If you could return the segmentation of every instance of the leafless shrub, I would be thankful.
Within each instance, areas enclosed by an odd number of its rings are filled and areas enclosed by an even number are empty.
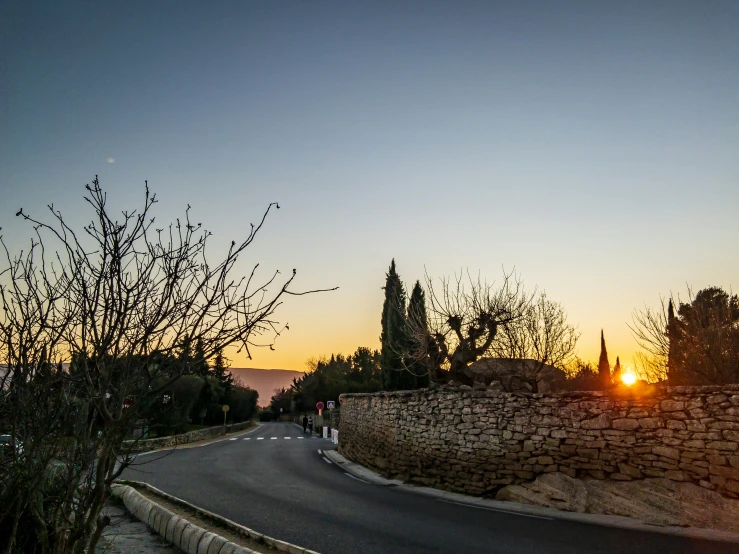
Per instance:
[[[234,277],[237,260],[253,242],[275,204],[271,204],[243,242],[232,242],[224,259],[213,266],[205,256],[210,233],[191,221],[189,205],[183,219],[165,228],[155,228],[151,211],[157,200],[147,187],[142,210],[122,213],[121,219],[114,219],[107,206],[107,199],[96,178],[87,188],[85,199],[94,212],[94,220],[80,231],[74,230],[51,204],[49,224],[20,211],[16,214],[32,225],[35,235],[28,250],[13,256],[0,237],[7,265],[0,273],[0,363],[8,367],[0,387],[4,394],[0,410],[1,433],[10,433],[23,449],[11,449],[0,461],[0,546],[7,552],[79,553],[92,550],[108,520],[100,515],[112,481],[131,463],[131,455],[121,446],[148,408],[166,401],[162,395],[188,368],[177,360],[182,349],[200,340],[206,358],[233,344],[249,353],[254,346],[270,346],[285,327],[275,320],[275,311],[287,295],[305,294],[291,291],[295,270],[283,278],[278,271],[260,279],[255,265],[246,277]],[[69,369],[62,368],[61,360],[72,360]]]

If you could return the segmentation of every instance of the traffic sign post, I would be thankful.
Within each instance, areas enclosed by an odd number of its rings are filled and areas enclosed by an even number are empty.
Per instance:
[[[333,401],[327,401],[327,409],[331,410],[335,408],[335,402]]]
[[[230,408],[229,405],[224,405],[223,404],[222,409],[224,413],[224,432],[226,427],[226,422],[227,412],[228,412]]]
[[[319,402],[316,404],[316,408],[318,411],[318,415],[321,416],[322,416],[322,411],[324,407],[324,403],[323,402]]]

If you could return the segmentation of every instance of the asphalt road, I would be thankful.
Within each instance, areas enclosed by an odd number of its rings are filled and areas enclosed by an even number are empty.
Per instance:
[[[739,545],[720,542],[701,541],[679,537],[513,514],[454,504],[395,489],[366,483],[351,477],[321,455],[318,450],[334,448],[329,440],[308,437],[294,424],[268,422],[249,434],[198,447],[151,454],[137,458],[136,465],[125,472],[124,478],[147,482],[167,492],[267,535],[327,554],[366,553],[631,553],[738,553]]]

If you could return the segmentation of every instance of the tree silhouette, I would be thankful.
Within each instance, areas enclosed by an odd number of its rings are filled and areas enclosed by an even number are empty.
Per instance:
[[[603,330],[601,330],[601,346],[598,367],[598,373],[600,377],[603,391],[611,385],[611,373]]]
[[[6,262],[0,271],[0,361],[7,369],[0,382],[4,394],[0,409],[3,431],[23,440],[24,450],[12,453],[0,466],[0,549],[5,552],[92,552],[109,518],[100,515],[111,484],[133,460],[123,442],[153,406],[162,404],[162,394],[190,370],[191,346],[200,342],[205,358],[232,344],[244,350],[271,345],[281,329],[274,312],[288,295],[309,294],[292,291],[296,270],[282,278],[278,271],[261,278],[256,266],[243,278],[234,274],[237,261],[254,241],[275,204],[270,205],[242,242],[231,241],[224,258],[214,263],[205,255],[211,234],[191,222],[189,205],[182,218],[164,228],[156,228],[153,210],[157,200],[146,185],[143,207],[114,216],[108,207],[106,194],[96,178],[87,188],[85,200],[93,212],[92,222],[77,230],[50,204],[51,223],[34,218],[20,210],[16,213],[33,227],[30,249],[13,256],[0,236]],[[72,359],[74,370],[57,369],[60,361]]]

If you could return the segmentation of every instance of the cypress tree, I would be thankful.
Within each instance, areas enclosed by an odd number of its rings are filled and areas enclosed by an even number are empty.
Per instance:
[[[418,280],[413,287],[408,307],[407,319],[411,329],[417,333],[423,332],[425,337],[428,333],[428,328],[427,315],[425,303],[425,293]],[[428,368],[418,362],[410,363],[406,364],[410,367],[413,380],[413,388],[422,388],[428,386],[430,381],[430,377],[428,373]]]
[[[612,382],[615,386],[621,384],[621,371],[620,360],[618,356],[617,357],[616,364],[615,364],[612,375]]]
[[[676,319],[672,299],[670,299],[668,305],[667,324],[666,333],[668,341],[667,370],[667,379],[670,385],[678,385],[682,384],[680,379],[679,370],[677,366],[677,356],[676,356],[678,336],[676,330]]]
[[[404,370],[403,365],[403,354],[407,345],[407,333],[405,317],[405,306],[406,300],[404,288],[396,271],[395,263],[393,259],[386,277],[385,292],[385,297],[382,314],[382,330],[380,339],[382,344],[381,359],[382,382],[384,390],[398,390],[401,385],[401,374]]]
[[[208,363],[205,357],[204,347],[202,337],[197,339],[191,363],[192,374],[193,373],[202,377],[207,377],[209,368]]]
[[[611,381],[610,368],[603,330],[601,330],[601,348],[598,368],[598,372],[600,379],[602,388],[605,389],[610,385]]]
[[[233,385],[234,379],[230,372],[228,370],[228,361],[223,355],[222,350],[219,349],[216,353],[212,370],[213,376],[216,377],[223,388],[228,393]]]

